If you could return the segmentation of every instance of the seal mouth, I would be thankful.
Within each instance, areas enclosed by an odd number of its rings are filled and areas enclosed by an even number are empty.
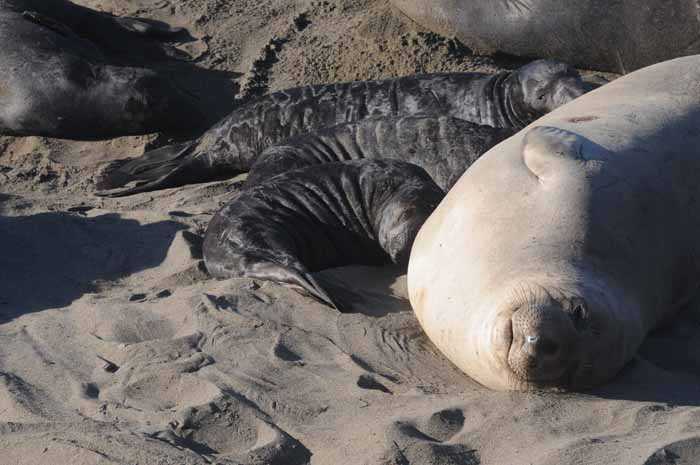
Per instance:
[[[493,346],[503,362],[507,364],[508,355],[513,343],[513,327],[511,313],[503,314],[498,317],[492,335],[492,342]]]

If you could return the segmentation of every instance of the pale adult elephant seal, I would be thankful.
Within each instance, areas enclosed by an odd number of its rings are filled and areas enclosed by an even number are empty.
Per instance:
[[[420,114],[443,115],[461,119],[477,124],[503,128],[521,128],[555,108],[583,94],[587,89],[575,68],[560,62],[540,60],[524,66],[515,71],[495,74],[477,73],[453,73],[418,75],[382,80],[306,86],[273,93],[242,105],[195,141],[157,149],[127,163],[106,177],[98,186],[101,191],[98,195],[121,196],[232,176],[249,170],[256,158],[265,148],[282,143],[286,139],[323,128],[365,119],[391,116],[396,117]]]
[[[327,163],[367,159],[395,159],[414,164],[424,169],[441,189],[448,191],[471,164],[489,149],[517,132],[516,128],[495,128],[445,116],[410,116],[368,119],[324,129],[287,140],[281,145],[271,147],[261,153],[251,168],[243,188],[250,188],[276,175],[295,169]]]
[[[668,59],[700,53],[700,4],[695,0],[669,0],[659,3],[641,0],[421,0],[390,0],[394,5],[418,23],[444,35],[454,36],[478,52],[501,51],[520,56],[558,59],[585,68],[624,73]]]
[[[18,136],[33,135],[82,140],[91,140],[169,130],[189,130],[200,114],[195,98],[178,88],[171,79],[153,70],[124,65],[125,52],[135,56],[143,56],[151,42],[144,37],[160,37],[172,35],[178,32],[156,22],[127,18],[119,18],[82,7],[65,0],[0,0],[0,41],[5,44],[0,53],[0,134]]]
[[[445,194],[420,167],[395,160],[362,160],[326,164],[293,170],[269,179],[264,183],[240,193],[212,219],[206,232],[203,248],[205,264],[212,275],[219,278],[246,277],[269,280],[305,290],[329,305],[334,306],[333,300],[310,273],[327,268],[355,264],[378,265],[392,262],[405,265],[417,231]]]
[[[477,381],[493,389],[585,388],[609,381],[634,355],[647,334],[678,311],[697,291],[700,273],[700,153],[700,55],[661,63],[625,76],[549,114],[486,153],[462,177],[418,233],[408,266],[408,288],[413,309],[429,337],[452,362]]]

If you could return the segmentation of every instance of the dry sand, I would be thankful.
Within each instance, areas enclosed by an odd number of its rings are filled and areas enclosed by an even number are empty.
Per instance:
[[[398,270],[350,268],[322,273],[353,312],[339,313],[280,286],[247,280],[215,281],[206,275],[201,257],[202,234],[211,215],[237,191],[240,179],[199,185],[113,200],[93,197],[94,183],[111,160],[140,155],[147,148],[192,136],[185,133],[87,143],[34,138],[0,138],[0,464],[282,464],[488,464],[492,465],[631,464],[700,464],[700,319],[690,310],[673,326],[652,336],[635,359],[612,384],[587,394],[495,393],[479,386],[452,367],[423,335],[405,299],[405,279]],[[423,31],[380,0],[86,0],[78,3],[124,15],[142,15],[188,28],[195,40],[177,47],[202,69],[172,65],[172,74],[208,100],[213,122],[235,105],[234,96],[244,97],[295,85],[448,70],[493,70],[518,64],[518,60],[473,57],[456,43]]]

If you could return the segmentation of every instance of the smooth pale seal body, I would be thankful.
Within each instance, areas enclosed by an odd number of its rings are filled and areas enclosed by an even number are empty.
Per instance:
[[[469,46],[480,52],[502,51],[515,55],[558,59],[581,67],[621,73],[631,72],[642,67],[673,58],[700,53],[700,4],[695,0],[670,0],[659,4],[645,0],[438,0],[391,0],[393,4],[408,16],[420,24],[444,35],[455,36]]]
[[[125,65],[133,57],[143,57],[157,48],[149,38],[166,38],[179,32],[154,21],[117,17],[89,9],[64,0],[0,0],[0,39],[5,45],[0,52],[0,134],[18,136],[33,135],[82,140],[91,140],[168,130],[189,129],[200,113],[194,98],[178,88],[171,79],[154,70]]]
[[[634,72],[559,108],[487,152],[461,178],[419,232],[409,260],[408,285],[412,306],[428,336],[453,363],[479,382],[493,389],[582,389],[608,382],[634,355],[647,334],[678,311],[697,292],[700,263],[700,155],[700,55],[665,62]]]
[[[197,141],[159,148],[127,163],[99,182],[100,195],[121,196],[228,177],[248,171],[263,150],[293,137],[321,129],[371,118],[423,115],[442,115],[465,120],[476,124],[502,128],[521,128],[555,108],[583,94],[587,88],[577,71],[567,64],[539,59],[514,71],[494,74],[480,73],[449,73],[408,76],[384,80],[306,86],[277,92],[243,104],[209,130]]]

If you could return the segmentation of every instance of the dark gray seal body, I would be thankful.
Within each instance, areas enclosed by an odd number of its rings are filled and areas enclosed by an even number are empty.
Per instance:
[[[385,80],[308,86],[273,93],[241,106],[196,141],[158,149],[128,163],[106,178],[98,187],[108,195],[126,195],[230,176],[248,171],[258,155],[266,148],[298,135],[315,131],[322,128],[371,118],[425,114],[450,116],[477,124],[498,127],[521,128],[557,107],[583,94],[586,88],[575,69],[565,64],[551,61],[535,61],[515,71],[496,74],[472,73],[452,73],[410,76]]]
[[[303,289],[330,305],[334,305],[332,300],[309,273],[323,269],[352,264],[379,265],[391,262],[406,265],[414,238],[420,227],[445,195],[422,169],[414,165],[394,160],[362,160],[327,164],[295,170],[274,177],[260,185],[242,192],[211,220],[204,239],[204,257],[207,268],[212,275],[219,278],[246,277],[270,280]]]
[[[371,119],[346,124],[289,139],[282,145],[270,147],[261,154],[253,165],[243,187],[248,188],[259,184],[267,179],[290,170],[318,164],[365,159],[396,159],[414,164],[424,169],[441,189],[448,191],[472,163],[480,156],[494,146],[517,132],[516,128],[495,128],[445,116],[406,117]]]
[[[405,14],[420,24],[447,36],[455,36],[468,46],[482,53],[501,51],[520,56],[549,58],[561,60],[586,68],[623,73],[666,60],[700,52],[700,4],[695,0],[669,0],[662,2],[651,2],[647,0],[438,0],[390,0]]]
[[[82,7],[65,0],[0,0],[0,40],[7,45],[0,52],[0,134],[18,136],[33,135],[84,140],[91,140],[168,130],[182,130],[191,128],[191,121],[200,114],[192,97],[178,89],[170,79],[152,70],[124,65],[123,61],[129,55],[142,56],[154,46],[149,37],[167,37],[179,32],[157,23],[130,18],[119,18]]]

